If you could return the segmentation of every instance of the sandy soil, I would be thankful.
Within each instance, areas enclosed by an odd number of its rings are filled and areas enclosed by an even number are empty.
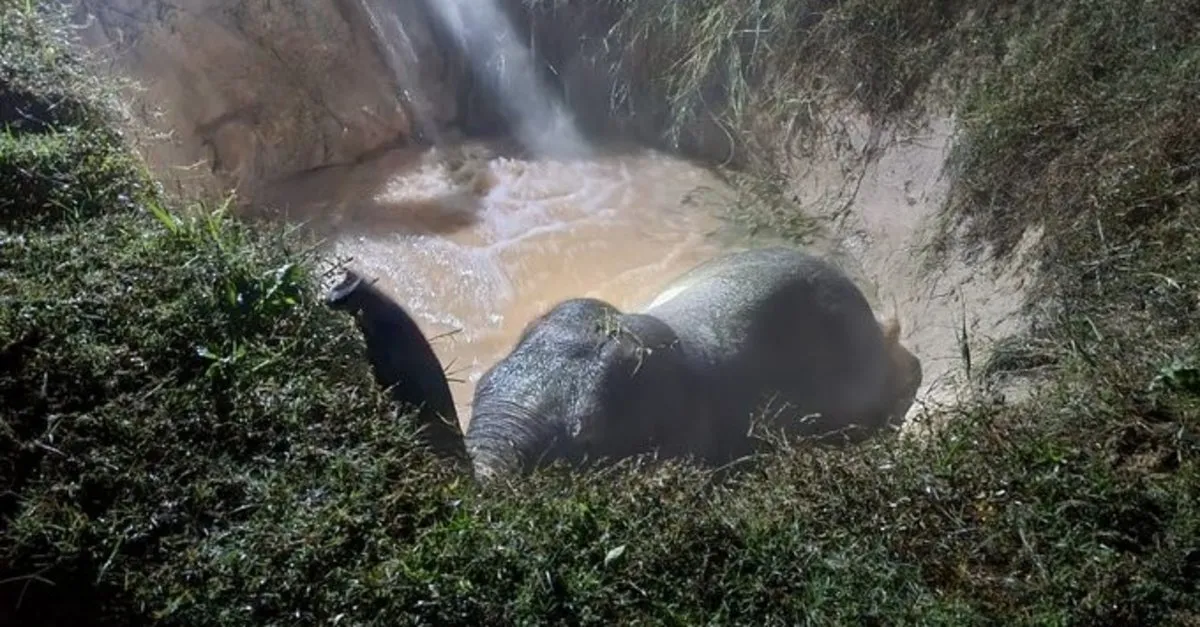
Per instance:
[[[1011,261],[1000,263],[985,252],[968,263],[959,248],[937,258],[932,257],[932,243],[949,185],[944,168],[953,132],[953,119],[933,118],[920,127],[908,127],[899,132],[881,130],[848,113],[839,118],[837,132],[841,141],[828,143],[822,150],[794,160],[794,192],[812,213],[826,221],[826,229],[815,247],[834,258],[856,278],[881,316],[896,314],[902,324],[901,342],[922,360],[924,379],[917,403],[909,413],[910,425],[919,423],[918,416],[934,413],[925,411],[956,402],[975,389],[969,383],[968,370],[978,371],[989,355],[995,341],[1021,331],[1027,323],[1020,314],[1030,262],[1025,254],[1039,235],[1031,233]],[[1019,394],[1022,390],[1010,389],[1007,394]]]

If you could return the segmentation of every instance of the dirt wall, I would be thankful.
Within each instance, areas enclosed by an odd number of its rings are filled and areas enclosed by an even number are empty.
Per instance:
[[[114,69],[139,81],[141,92],[130,94],[130,102],[162,137],[146,148],[148,160],[171,179],[199,180],[213,174],[240,188],[253,187],[257,182],[317,167],[348,162],[385,147],[424,140],[421,122],[447,127],[457,115],[455,64],[439,47],[417,0],[382,3],[403,25],[419,63],[406,58],[400,67],[390,67],[387,53],[373,33],[362,0],[260,2],[256,0],[192,0],[186,3],[169,3],[158,0],[74,0],[85,43],[111,61]]]

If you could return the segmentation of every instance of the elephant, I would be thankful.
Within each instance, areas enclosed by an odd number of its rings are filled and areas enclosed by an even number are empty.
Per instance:
[[[403,405],[417,409],[419,432],[434,451],[446,456],[465,459],[466,454],[452,395],[443,368],[432,347],[408,312],[356,272],[348,271],[341,282],[331,288],[326,297],[327,307],[353,315],[366,343],[367,355],[377,384],[390,390],[394,399]]]
[[[623,312],[603,300],[582,297],[564,300],[527,324],[510,352],[485,372],[475,390],[471,420],[461,442],[479,480],[528,472],[558,460],[577,467],[604,460],[613,461],[651,452],[662,458],[691,458],[707,464],[723,464],[757,450],[751,423],[766,401],[783,401],[783,410],[768,420],[791,436],[858,440],[881,429],[898,426],[913,403],[922,378],[920,361],[899,343],[900,325],[895,319],[880,323],[864,296],[848,276],[822,258],[795,249],[777,246],[727,253],[695,267],[673,281],[639,312]],[[330,297],[361,310],[360,325],[367,339],[378,380],[390,382],[408,376],[414,380],[403,394],[421,403],[423,394],[436,413],[450,418],[454,412],[436,356],[402,308],[390,302],[358,277],[350,277]],[[444,449],[455,435],[423,417]]]

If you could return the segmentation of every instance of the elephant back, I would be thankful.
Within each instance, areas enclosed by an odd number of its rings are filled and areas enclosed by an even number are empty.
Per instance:
[[[793,426],[787,430],[809,435],[839,429],[851,423],[874,427],[883,417],[890,364],[883,333],[865,296],[844,272],[821,258],[795,249],[776,247],[736,252],[708,261],[672,281],[643,311],[666,322],[688,347],[696,367],[731,400],[731,420],[740,420],[769,399],[789,405],[779,419]],[[802,423],[797,417],[816,413],[822,416]]]

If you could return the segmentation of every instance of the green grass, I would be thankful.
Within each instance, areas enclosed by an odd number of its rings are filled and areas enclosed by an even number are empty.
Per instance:
[[[407,424],[373,384],[352,322],[323,308],[314,280],[325,268],[296,233],[243,225],[216,207],[185,208],[162,196],[115,128],[110,92],[68,47],[61,23],[15,2],[0,3],[0,102],[6,128],[0,142],[0,447],[0,624],[530,624],[1200,624],[1200,344],[1195,329],[1200,296],[1198,156],[1196,3],[941,3],[829,3],[821,23],[797,22],[802,2],[667,2],[593,3],[668,61],[699,50],[693,65],[629,68],[649,97],[686,110],[687,89],[713,68],[746,76],[741,118],[728,118],[739,137],[754,138],[760,122],[835,87],[881,116],[903,113],[938,74],[958,91],[962,128],[951,217],[965,217],[978,241],[1003,248],[1028,225],[1046,227],[1038,298],[1050,305],[1031,336],[1012,341],[992,373],[1037,363],[1047,382],[1027,403],[967,405],[924,444],[885,440],[846,450],[785,449],[724,484],[690,467],[622,468],[592,477],[551,473],[514,485],[481,490],[416,447]],[[740,34],[736,54],[717,37],[761,10],[773,20],[759,52]],[[801,228],[805,223],[770,206],[769,229]],[[678,22],[650,20],[670,7],[688,7]],[[14,119],[10,102],[39,120]],[[957,68],[971,68],[970,80],[952,81]]]

